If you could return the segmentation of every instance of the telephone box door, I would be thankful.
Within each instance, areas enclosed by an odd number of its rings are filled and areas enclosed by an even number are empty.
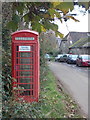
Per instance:
[[[36,45],[34,44],[14,44],[14,54],[15,52],[14,57],[14,76],[16,79],[15,84],[14,82],[13,87],[17,87],[18,88],[17,91],[18,97],[22,97],[25,99],[23,100],[29,101],[33,101],[37,95],[36,94],[37,82],[35,78],[36,76],[36,71],[35,67],[36,61],[35,63],[36,56],[36,52],[35,54],[36,49]]]

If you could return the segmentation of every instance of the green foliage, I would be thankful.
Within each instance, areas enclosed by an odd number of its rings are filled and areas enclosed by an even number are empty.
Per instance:
[[[11,43],[10,30],[9,30],[5,27],[3,27],[2,32],[2,74],[1,79],[2,77],[2,82],[3,94],[2,92],[3,96],[3,100],[9,99],[7,98],[10,97],[11,93]]]
[[[10,50],[10,45],[9,44],[11,39],[10,36],[10,30],[5,28],[5,26],[2,30],[2,47],[6,52],[9,48]]]
[[[4,90],[5,92],[3,96],[3,99],[8,99],[9,96],[10,98],[11,92],[11,55],[8,50],[6,53],[3,48],[2,55],[2,76],[3,86],[2,84],[3,88],[3,92]]]
[[[56,31],[56,35],[59,36],[61,37],[59,38],[63,38],[64,34],[62,34],[58,31]]]
[[[19,2],[17,3],[13,3],[13,7],[15,8],[14,11],[16,8],[17,6],[17,11],[18,11],[20,15],[22,15],[25,7],[25,3],[24,5],[23,2]]]
[[[20,17],[18,15],[14,15],[13,14],[12,19],[16,24],[19,22],[20,22]]]
[[[40,23],[33,21],[31,25],[32,25],[32,30],[39,31],[37,32],[41,33],[41,27],[42,25]]]
[[[62,19],[60,13],[57,11],[60,10],[65,14],[69,11],[70,8],[72,11],[73,7],[73,3],[71,1],[70,3],[66,2],[37,2],[39,3],[35,2],[18,2],[20,3],[16,2],[18,3],[13,3],[13,8],[14,13],[12,17],[12,21],[10,21],[7,25],[8,28],[13,30],[14,32],[18,27],[18,26],[23,19],[25,23],[26,22],[29,26],[30,21],[31,23],[31,25],[32,29],[38,31],[40,33],[41,33],[43,29],[41,28],[44,28],[44,31],[51,29],[55,31],[55,32],[58,31],[58,26],[55,24],[50,22],[53,21],[55,16],[61,20],[59,21],[63,21],[60,19]],[[15,11],[18,11],[18,14],[16,14],[17,12]],[[61,34],[60,32],[59,36]]]
[[[60,19],[61,17],[60,13],[59,12],[58,13],[56,9],[52,8],[48,10],[49,13],[52,19],[54,19],[55,16]]]
[[[85,10],[88,10],[90,6],[90,1],[86,2],[84,1],[86,0],[79,0],[78,4],[81,6],[83,6],[87,9]]]
[[[60,4],[55,7],[56,8],[60,10],[65,14],[69,12],[69,8],[71,10],[73,10],[73,2],[61,2]]]
[[[12,21],[9,22],[7,26],[8,28],[13,30],[14,32],[18,27],[18,26],[23,19],[25,23],[26,22],[29,26],[30,21],[33,29],[33,30],[37,30],[40,34],[42,31],[42,27],[47,30],[51,29],[55,31],[56,33],[58,29],[58,25],[56,28],[56,25],[53,23],[50,22],[53,21],[55,16],[60,19],[61,23],[62,22],[62,18],[59,12],[57,11],[59,10],[63,12],[61,13],[63,13],[67,20],[67,17],[74,20],[74,21],[78,22],[79,21],[74,18],[75,17],[69,16],[65,16],[69,11],[69,10],[73,10],[73,6],[74,7],[72,0],[71,2],[65,2],[67,1],[63,2],[19,2],[13,3],[13,12],[14,12],[12,17]],[[83,2],[79,1],[79,5],[84,5],[86,8],[87,10],[89,7],[89,2]]]
[[[12,30],[13,31],[17,30],[18,26],[19,25],[14,22],[15,21],[10,21],[7,25],[7,28]]]
[[[12,17],[12,21],[8,22],[7,24],[7,28],[12,30],[13,31],[17,30],[18,26],[19,21],[20,23],[20,17],[17,15],[13,15]]]

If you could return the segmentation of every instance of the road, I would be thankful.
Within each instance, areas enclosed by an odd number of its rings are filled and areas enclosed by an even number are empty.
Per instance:
[[[79,108],[80,106],[82,113],[83,111],[83,114],[87,116],[88,114],[88,68],[82,67],[76,67],[76,65],[69,65],[66,63],[52,62],[48,62],[48,64],[50,68],[58,79],[59,81],[60,79],[60,82],[65,88],[76,102],[77,104],[78,102]]]

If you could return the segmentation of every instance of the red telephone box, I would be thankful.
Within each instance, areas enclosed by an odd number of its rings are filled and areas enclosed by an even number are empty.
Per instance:
[[[38,41],[39,36],[37,32],[29,30],[22,30],[12,33],[12,77],[16,79],[14,79],[12,80],[13,90],[16,88],[16,92],[19,98],[23,98],[26,102],[29,102],[38,101],[39,95],[39,39]]]

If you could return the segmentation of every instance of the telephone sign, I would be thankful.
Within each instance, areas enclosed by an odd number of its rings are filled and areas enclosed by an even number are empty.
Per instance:
[[[14,79],[12,81],[13,85],[12,83],[13,90],[15,89],[15,93],[16,92],[18,96],[18,98],[22,98],[27,102],[29,102],[38,101],[39,95],[39,42],[38,38],[39,36],[37,32],[29,30],[22,30],[12,33],[12,76]],[[14,88],[16,88],[18,89],[16,89]]]
[[[15,40],[34,40],[34,37],[15,37]]]
[[[31,49],[31,47],[29,46],[19,46],[19,51],[30,51]]]

